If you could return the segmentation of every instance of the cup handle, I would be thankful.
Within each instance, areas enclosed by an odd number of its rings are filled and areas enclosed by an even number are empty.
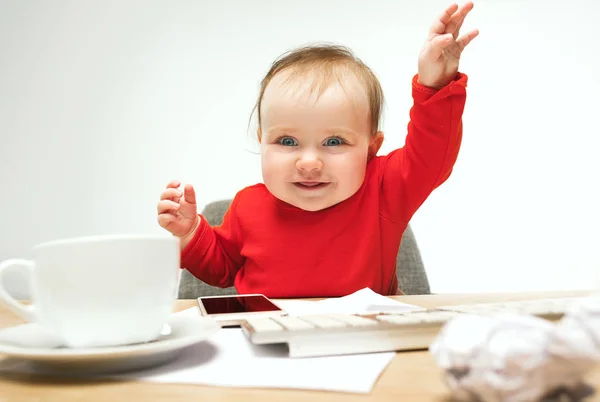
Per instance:
[[[27,271],[27,277],[31,284],[31,279],[34,267],[34,263],[32,261],[21,259],[11,259],[0,263],[0,303],[3,304],[14,313],[27,321],[31,322],[35,321],[35,309],[34,305],[26,305],[19,302],[8,293],[4,286],[3,280],[4,278],[4,273],[12,268],[23,269]]]

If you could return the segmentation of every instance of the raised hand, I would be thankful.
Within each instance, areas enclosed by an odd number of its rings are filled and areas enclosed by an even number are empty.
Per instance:
[[[161,195],[160,200],[157,206],[159,224],[174,235],[181,238],[190,236],[195,230],[198,224],[199,220],[197,213],[196,196],[193,186],[189,184],[185,185],[183,193],[179,190],[180,184],[178,181],[171,181]]]
[[[473,2],[468,2],[459,8],[457,4],[450,5],[431,26],[427,40],[419,56],[418,65],[418,82],[422,85],[436,89],[444,87],[454,79],[458,71],[460,56],[465,48],[480,32],[476,29],[471,31],[459,37],[459,32],[465,18],[473,7]]]

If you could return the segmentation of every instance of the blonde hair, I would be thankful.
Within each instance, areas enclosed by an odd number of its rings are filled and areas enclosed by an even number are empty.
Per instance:
[[[316,77],[312,90],[316,84],[320,87],[318,97],[334,80],[343,85],[341,81],[342,73],[349,72],[353,73],[365,87],[368,99],[371,122],[371,135],[375,135],[379,130],[381,116],[383,111],[384,97],[380,82],[370,68],[357,58],[351,50],[344,46],[324,44],[304,46],[290,51],[280,56],[273,64],[261,82],[260,92],[256,103],[251,113],[258,112],[258,133],[260,141],[261,115],[261,106],[266,87],[277,74],[286,71],[292,72],[286,81],[290,80],[297,75],[305,75],[311,73]]]

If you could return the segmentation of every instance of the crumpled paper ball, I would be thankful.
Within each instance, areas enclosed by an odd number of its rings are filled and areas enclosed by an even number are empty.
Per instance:
[[[441,330],[429,349],[437,364],[443,371],[444,379],[456,400],[467,401],[500,402],[567,400],[580,400],[594,391],[584,383],[584,377],[600,360],[600,295],[583,299],[581,303],[573,304],[560,321],[553,322],[534,316],[511,314],[488,316],[461,314],[447,323]]]

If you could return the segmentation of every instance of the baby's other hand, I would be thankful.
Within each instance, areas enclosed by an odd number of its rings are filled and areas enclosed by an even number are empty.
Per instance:
[[[181,238],[187,237],[193,234],[199,222],[199,218],[197,214],[196,195],[192,185],[186,184],[183,192],[179,190],[180,182],[176,181],[171,181],[161,195],[160,200],[157,206],[158,214],[158,221],[160,226],[172,233],[174,235]]]
[[[460,7],[454,3],[447,8],[434,22],[431,27],[425,44],[419,56],[418,65],[418,80],[422,85],[436,89],[440,89],[450,83],[455,77],[458,71],[460,57],[465,47],[480,33],[476,28],[459,37],[460,29],[466,17],[473,7],[473,3],[469,1]]]

